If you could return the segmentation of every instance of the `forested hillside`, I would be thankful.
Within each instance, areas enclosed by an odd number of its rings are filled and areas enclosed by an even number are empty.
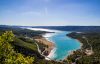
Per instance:
[[[68,36],[78,40],[83,44],[81,49],[80,49],[76,51],[74,51],[72,55],[68,56],[67,60],[70,62],[74,62],[73,63],[75,62],[77,64],[100,64],[100,33],[98,32],[85,32],[81,33],[73,32],[67,35]]]
[[[63,64],[67,63],[68,64],[74,63],[79,64],[100,64],[100,50],[99,52],[100,48],[100,35],[99,31],[89,32],[91,31],[86,32],[82,31],[84,32],[76,32],[76,31],[66,35],[70,37],[78,40],[83,44],[81,49],[78,50],[73,52],[73,54],[68,56],[63,62],[59,62],[52,60],[51,61],[45,60],[44,56],[41,56],[37,49],[36,42],[33,38],[33,36],[42,36],[40,35],[47,33],[43,31],[34,31],[30,30],[17,27],[7,26],[0,26],[0,64]],[[42,49],[47,46],[43,44],[41,44],[37,42],[37,43],[41,49]]]
[[[13,31],[6,31],[5,33],[0,36],[0,64],[22,64],[20,63],[27,64],[32,64],[34,61],[34,57],[26,56],[22,54],[17,52],[16,50],[15,52],[11,44],[9,43],[12,42],[14,37],[15,37],[13,33],[11,32]]]
[[[64,64],[62,63],[51,60],[51,61],[44,60],[46,59],[42,56],[40,54],[37,49],[37,47],[35,43],[36,41],[31,37],[34,36],[41,36],[41,34],[47,33],[43,31],[34,31],[26,29],[18,28],[20,27],[15,28],[7,26],[2,26],[4,27],[0,27],[0,64]],[[46,45],[37,43],[41,49],[48,46],[46,46]]]

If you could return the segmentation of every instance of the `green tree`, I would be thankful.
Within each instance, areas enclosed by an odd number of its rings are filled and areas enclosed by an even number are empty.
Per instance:
[[[12,32],[13,31],[6,31],[5,33],[0,36],[0,64],[33,64],[34,58],[35,57],[31,57],[29,56],[25,57],[24,55],[20,53],[16,53],[16,50],[15,52],[12,46],[9,42],[13,41],[14,35]]]

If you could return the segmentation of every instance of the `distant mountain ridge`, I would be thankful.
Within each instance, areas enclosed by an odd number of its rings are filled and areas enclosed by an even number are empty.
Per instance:
[[[26,27],[31,28],[39,28],[52,29],[66,31],[78,31],[82,32],[80,31],[85,32],[92,32],[90,31],[95,32],[100,32],[100,26],[9,26],[11,27],[15,27],[13,28],[19,27],[23,27],[28,28]],[[0,25],[0,29],[2,27],[7,27],[7,25]]]
[[[32,28],[43,28],[52,29],[65,31],[78,31],[91,32],[91,31],[94,32],[100,32],[100,26],[36,26]]]

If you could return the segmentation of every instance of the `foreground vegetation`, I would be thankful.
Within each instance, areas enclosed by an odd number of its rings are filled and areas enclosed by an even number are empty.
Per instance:
[[[0,64],[22,64],[20,63],[27,64],[32,64],[34,60],[34,57],[26,56],[25,56],[22,54],[15,51],[14,50],[12,46],[9,42],[12,42],[14,37],[14,34],[10,31],[6,31],[5,33],[0,36]]]
[[[35,43],[36,41],[31,37],[34,36],[38,36],[36,35],[42,36],[40,35],[45,33],[46,32],[37,31],[33,31],[29,30],[29,31],[26,29],[19,28],[15,29],[13,28],[12,30],[12,27],[0,27],[0,64],[64,64],[62,63],[51,60],[51,61],[44,60],[46,59],[42,56],[40,54],[37,49],[37,47]],[[48,46],[45,46],[47,45],[37,43],[40,47],[41,49]],[[30,35],[33,34],[32,36]]]
[[[67,61],[68,59],[69,63],[83,64],[100,64],[100,33],[98,32],[90,32],[80,33],[74,32],[67,35],[68,36],[78,40],[83,44],[82,48],[78,50],[73,52],[73,55],[68,56]]]

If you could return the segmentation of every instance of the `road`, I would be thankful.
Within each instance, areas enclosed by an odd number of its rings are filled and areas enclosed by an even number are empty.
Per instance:
[[[38,44],[35,42],[36,45],[39,53],[40,53],[40,55],[51,60],[52,60],[52,59],[44,55],[43,54],[40,49]],[[43,50],[43,52],[44,52],[44,51]]]

